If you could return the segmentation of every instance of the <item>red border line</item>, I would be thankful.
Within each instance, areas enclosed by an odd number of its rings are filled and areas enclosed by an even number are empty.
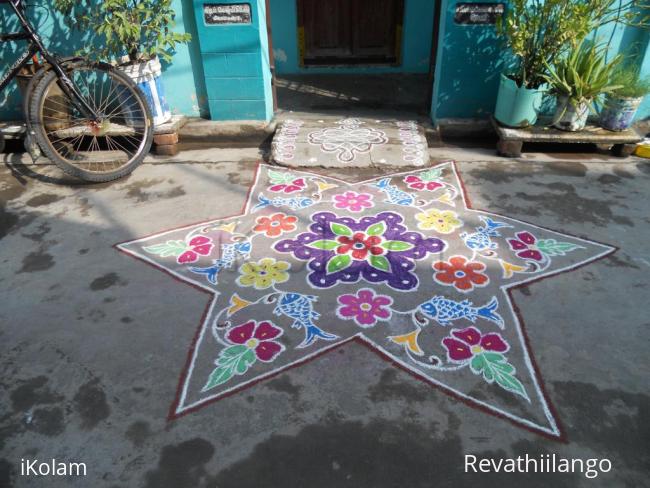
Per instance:
[[[451,163],[462,192],[465,209],[479,211],[531,225],[551,232],[563,234],[611,248],[608,252],[570,268],[551,273],[508,287],[503,287],[520,326],[526,351],[531,361],[532,372],[559,432],[558,436],[530,426],[493,409],[477,403],[475,400],[461,396],[451,389],[438,384],[397,362],[393,358],[356,335],[337,343],[314,354],[233,389],[223,394],[205,399],[179,413],[177,411],[195,350],[209,311],[217,295],[173,274],[165,268],[118,247],[120,246],[168,232],[213,221],[245,216],[250,197],[256,183],[262,164],[272,166],[259,161],[255,169],[253,182],[248,189],[241,213],[209,219],[187,224],[156,232],[135,239],[131,239],[112,245],[119,251],[164,272],[178,282],[188,285],[212,297],[203,310],[199,326],[194,334],[167,418],[172,421],[269,379],[287,371],[300,366],[349,343],[354,342],[361,344],[394,366],[451,397],[464,403],[470,407],[507,421],[516,426],[549,439],[568,444],[566,433],[557,410],[550,399],[537,362],[532,351],[523,316],[511,293],[514,290],[561,274],[570,272],[609,256],[620,249],[615,246],[565,232],[552,229],[520,219],[507,216],[487,210],[473,207],[466,187],[461,177],[455,161],[444,161],[428,166],[433,167]],[[355,185],[376,179],[376,177],[354,183],[340,178],[333,178],[324,174],[292,168],[296,171],[339,180],[351,185]],[[386,177],[409,172],[409,170],[380,175]],[[421,172],[426,167],[412,170]]]

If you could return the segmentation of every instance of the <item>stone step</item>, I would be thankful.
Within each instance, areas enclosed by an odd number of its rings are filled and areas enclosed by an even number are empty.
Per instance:
[[[325,117],[304,119],[300,118],[286,119],[279,123],[272,142],[272,160],[278,164],[293,167],[359,167],[396,166],[411,167],[424,166],[429,162],[428,147],[425,132],[421,125],[412,120]]]

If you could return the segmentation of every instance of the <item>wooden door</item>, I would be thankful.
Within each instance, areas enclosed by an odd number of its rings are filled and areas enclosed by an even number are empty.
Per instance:
[[[399,58],[399,37],[401,33],[404,0],[298,0],[299,28],[301,44],[300,49],[303,65],[320,64],[398,63]]]

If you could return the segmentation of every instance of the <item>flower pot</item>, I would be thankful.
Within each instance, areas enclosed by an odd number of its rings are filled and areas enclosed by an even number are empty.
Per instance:
[[[165,95],[161,77],[161,65],[158,58],[154,58],[144,63],[124,65],[119,66],[119,69],[132,79],[141,90],[148,102],[153,116],[155,126],[161,125],[171,120],[171,113]]]
[[[502,74],[499,87],[496,106],[494,116],[497,121],[503,125],[511,127],[526,127],[535,124],[542,102],[544,90],[540,89],[529,89],[518,86],[515,81]]]
[[[570,131],[580,131],[584,129],[586,125],[589,113],[589,103],[584,102],[576,104],[567,97],[565,96],[559,96],[557,99],[557,104],[553,121],[553,126],[561,130]]]
[[[600,115],[600,125],[605,129],[613,131],[622,131],[628,129],[631,125],[638,108],[644,97],[634,98],[621,98],[613,96],[607,96],[603,109]]]

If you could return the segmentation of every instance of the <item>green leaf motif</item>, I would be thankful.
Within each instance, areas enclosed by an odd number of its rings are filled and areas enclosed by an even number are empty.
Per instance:
[[[341,244],[336,241],[332,240],[318,240],[308,244],[308,247],[311,247],[316,249],[325,250],[332,250],[340,246]]]
[[[337,255],[328,261],[327,266],[327,273],[334,273],[342,270],[348,267],[352,262],[352,258],[348,255]]]
[[[440,178],[442,173],[442,169],[440,168],[436,168],[438,169],[432,169],[428,171],[419,174],[420,179],[427,182],[439,179]]]
[[[207,382],[201,391],[206,391],[227,382],[235,375],[243,375],[257,360],[255,352],[244,345],[234,345],[226,348],[221,351],[216,362],[217,366],[210,375]]]
[[[330,225],[331,232],[332,231],[335,235],[342,236],[347,236],[349,237],[353,235],[353,231],[347,226],[343,224],[334,222],[333,221]]]
[[[384,234],[386,230],[386,223],[382,221],[372,225],[366,230],[366,234],[369,236],[380,236]]]
[[[161,257],[168,257],[172,256],[176,257],[178,256],[187,250],[187,246],[184,240],[168,240],[167,242],[146,247],[143,248],[146,252],[157,255]]]
[[[369,262],[371,266],[385,272],[390,272],[390,264],[387,258],[383,256],[379,255],[374,255],[369,258]]]
[[[547,239],[543,240],[539,240],[536,244],[539,250],[543,253],[549,256],[564,256],[568,252],[569,252],[582,247],[575,244],[567,242],[559,242],[554,239]]]
[[[276,184],[286,184],[290,183],[296,178],[290,173],[275,171],[269,171],[268,175],[271,183]]]
[[[388,241],[383,242],[379,245],[387,251],[392,251],[396,252],[405,251],[412,249],[414,245],[410,243],[402,241]]]
[[[522,383],[514,376],[516,372],[514,366],[512,366],[502,354],[494,352],[484,352],[474,356],[470,362],[470,369],[476,374],[482,374],[484,379],[489,383],[495,382],[504,389],[519,395],[530,401],[528,396]]]

